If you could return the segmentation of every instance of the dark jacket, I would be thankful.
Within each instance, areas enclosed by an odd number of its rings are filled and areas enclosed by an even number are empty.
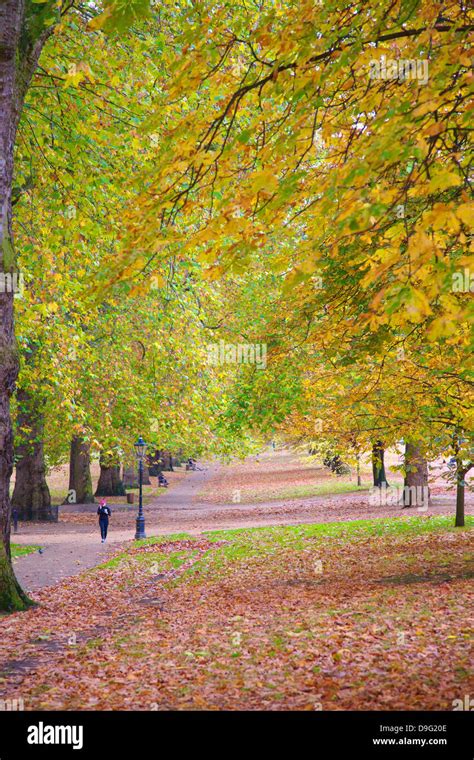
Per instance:
[[[104,506],[99,506],[97,510],[97,514],[99,515],[99,520],[103,520],[103,521],[107,520],[111,516],[111,512],[110,508],[106,505]]]

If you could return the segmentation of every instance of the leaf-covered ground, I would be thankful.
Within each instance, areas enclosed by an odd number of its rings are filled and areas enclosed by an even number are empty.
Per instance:
[[[216,532],[192,538],[184,534],[142,542],[98,569],[35,595],[42,606],[0,620],[1,697],[23,697],[26,709],[326,709],[452,709],[452,700],[469,693],[469,612],[472,602],[471,531],[452,528],[452,518],[418,516],[406,520],[374,521]]]
[[[218,504],[271,502],[275,500],[297,499],[318,496],[356,492],[361,490],[357,485],[357,476],[354,467],[349,474],[338,476],[325,467],[307,457],[298,456],[285,450],[263,452],[257,456],[248,457],[243,461],[233,461],[226,465],[221,464],[212,474],[199,494],[200,503]],[[430,464],[429,477],[430,492],[433,497],[438,496],[448,497],[450,502],[454,504],[455,496],[453,485],[443,475],[448,470],[442,460]],[[391,450],[386,453],[387,476],[391,486],[403,487],[403,476],[399,469],[402,459],[395,451]],[[362,490],[368,491],[372,486],[372,464],[366,455],[361,461],[360,470]],[[466,490],[466,504],[472,504],[473,493]],[[466,480],[474,485],[474,480],[468,476]],[[358,519],[355,513],[351,518]]]

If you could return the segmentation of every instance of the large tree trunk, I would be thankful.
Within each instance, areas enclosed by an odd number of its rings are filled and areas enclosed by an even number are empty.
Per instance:
[[[419,446],[410,442],[406,442],[405,451],[405,470],[404,487],[402,501],[404,508],[415,507],[426,509],[430,504],[430,498],[428,484],[428,464],[426,459],[422,455]]]
[[[11,509],[9,490],[13,464],[13,439],[10,412],[10,399],[18,373],[18,360],[15,342],[13,319],[13,287],[7,287],[7,275],[15,272],[15,260],[12,229],[12,199],[13,161],[16,133],[25,95],[37,64],[41,49],[49,33],[40,19],[36,25],[25,20],[25,0],[1,0],[0,5],[0,276],[3,284],[0,293],[0,528],[2,541],[0,548],[0,609],[6,610],[23,608],[30,602],[15,579],[11,563],[10,546],[10,531]],[[35,6],[30,12],[37,14],[40,6]]]
[[[94,499],[90,469],[90,459],[89,444],[84,441],[80,436],[74,436],[71,442],[70,455],[70,464],[69,493],[66,502],[80,504],[93,503]]]
[[[382,441],[377,441],[373,444],[372,453],[372,460],[373,478],[374,486],[377,487],[388,486],[386,478],[384,460],[384,449]]]
[[[19,520],[57,521],[57,509],[52,508],[50,494],[45,475],[46,471],[44,459],[43,438],[44,418],[33,397],[27,391],[21,390],[17,394],[19,410],[17,421],[17,433],[21,441],[15,448],[16,470],[15,486],[12,498],[12,507],[17,509]]]
[[[120,476],[120,465],[105,465],[101,458],[100,465],[100,474],[95,496],[125,496],[125,490],[123,482]]]

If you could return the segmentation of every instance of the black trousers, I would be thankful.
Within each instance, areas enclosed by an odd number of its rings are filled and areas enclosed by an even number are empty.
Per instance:
[[[108,526],[109,522],[108,518],[104,518],[106,519],[101,519],[100,518],[99,523],[101,534],[101,538],[106,540],[107,536]]]

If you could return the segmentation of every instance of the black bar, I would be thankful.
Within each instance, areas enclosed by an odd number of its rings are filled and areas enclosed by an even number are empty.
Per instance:
[[[473,760],[472,738],[473,714],[467,711],[448,712],[198,712],[0,712],[0,760],[16,760],[23,757],[54,758],[95,758],[106,752],[108,758],[137,757],[145,752],[159,758],[171,752],[181,758],[184,752],[205,757],[225,757],[230,752],[236,756],[281,757],[283,752],[291,759],[305,756],[308,760],[362,757],[385,758],[447,758],[459,760]],[[76,744],[77,750],[70,744],[28,744],[28,736],[32,740],[64,739]],[[55,726],[64,726],[65,730],[56,734]]]

